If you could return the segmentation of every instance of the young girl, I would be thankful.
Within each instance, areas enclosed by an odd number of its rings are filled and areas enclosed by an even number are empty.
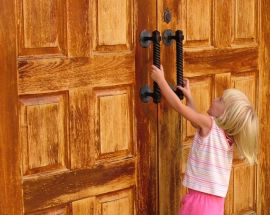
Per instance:
[[[177,86],[182,91],[186,98],[187,106],[183,104],[169,86],[164,77],[163,66],[159,69],[153,65],[151,77],[159,85],[162,94],[170,105],[193,125],[197,129],[187,163],[187,167],[183,183],[188,189],[188,193],[183,199],[181,208],[178,215],[224,215],[224,199],[227,193],[228,189],[233,157],[233,145],[236,145],[241,155],[252,165],[256,160],[258,137],[258,120],[254,110],[245,94],[238,90],[234,89],[228,89],[224,91],[223,96],[214,100],[206,115],[197,112],[192,98],[189,86],[189,82],[187,79],[184,87]]]

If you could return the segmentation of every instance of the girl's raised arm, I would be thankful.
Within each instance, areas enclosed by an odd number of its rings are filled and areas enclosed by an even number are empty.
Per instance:
[[[184,117],[192,123],[196,125],[201,129],[201,133],[202,135],[206,135],[209,131],[211,128],[211,123],[212,125],[211,118],[207,115],[201,114],[189,107],[184,105],[170,87],[166,81],[164,77],[163,67],[160,69],[154,66],[152,66],[152,72],[151,76],[153,80],[157,82],[161,90],[162,95],[163,95],[171,107],[172,107]]]

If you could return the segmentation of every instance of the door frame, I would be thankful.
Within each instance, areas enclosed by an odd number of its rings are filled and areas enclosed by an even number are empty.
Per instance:
[[[1,87],[0,94],[0,169],[0,214],[7,215],[23,214],[21,186],[21,175],[20,166],[21,162],[20,153],[20,149],[18,133],[18,101],[17,78],[17,49],[16,40],[17,36],[16,27],[16,1],[14,0],[8,1],[0,0],[0,6],[1,10],[0,17],[0,59],[2,60],[0,70],[0,83]]]
[[[270,99],[266,100],[264,98],[269,98],[270,90],[270,26],[270,18],[269,14],[270,6],[270,1],[266,0],[259,1],[260,5],[260,12],[259,21],[260,25],[259,36],[259,57],[258,61],[260,74],[259,77],[259,107],[260,129],[260,144],[259,150],[258,181],[258,203],[257,207],[258,215],[265,215],[269,213],[270,209],[270,204],[269,206],[270,198],[270,183],[269,185],[270,176],[269,172],[270,166],[270,157],[268,156],[270,153],[269,135],[270,129],[270,119],[269,115],[270,109]]]
[[[137,214],[144,215],[159,215],[159,199],[158,188],[159,184],[158,171],[158,140],[157,109],[157,105],[153,104],[151,99],[151,103],[143,103],[140,99],[140,88],[145,85],[152,86],[152,81],[149,74],[149,71],[152,60],[152,44],[146,49],[140,46],[139,41],[140,33],[144,30],[152,31],[157,29],[157,0],[147,0],[149,1],[135,0],[135,20],[136,25],[135,44],[135,89],[135,107],[137,131],[137,151],[138,149],[137,157],[138,161],[137,165],[138,169],[137,178],[137,185],[138,189],[136,199],[137,197]]]

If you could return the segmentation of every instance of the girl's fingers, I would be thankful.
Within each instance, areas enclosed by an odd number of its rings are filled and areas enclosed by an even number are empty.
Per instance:
[[[183,91],[186,89],[180,86],[177,86],[177,88]]]
[[[159,69],[157,66],[153,65],[152,64],[152,68],[157,69]]]
[[[184,79],[184,86],[189,86],[189,80],[188,79]]]
[[[152,65],[152,71],[158,72],[159,70],[156,66]]]
[[[163,66],[161,64],[160,69],[154,65],[150,66],[153,67],[151,68],[158,71],[159,70],[163,70]]]
[[[157,69],[153,64],[151,67],[153,71]]]

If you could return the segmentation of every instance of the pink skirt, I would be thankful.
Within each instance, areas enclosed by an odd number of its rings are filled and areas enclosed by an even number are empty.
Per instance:
[[[179,211],[178,215],[224,215],[224,198],[209,194],[189,189],[189,193],[185,195],[182,201],[182,206]]]

